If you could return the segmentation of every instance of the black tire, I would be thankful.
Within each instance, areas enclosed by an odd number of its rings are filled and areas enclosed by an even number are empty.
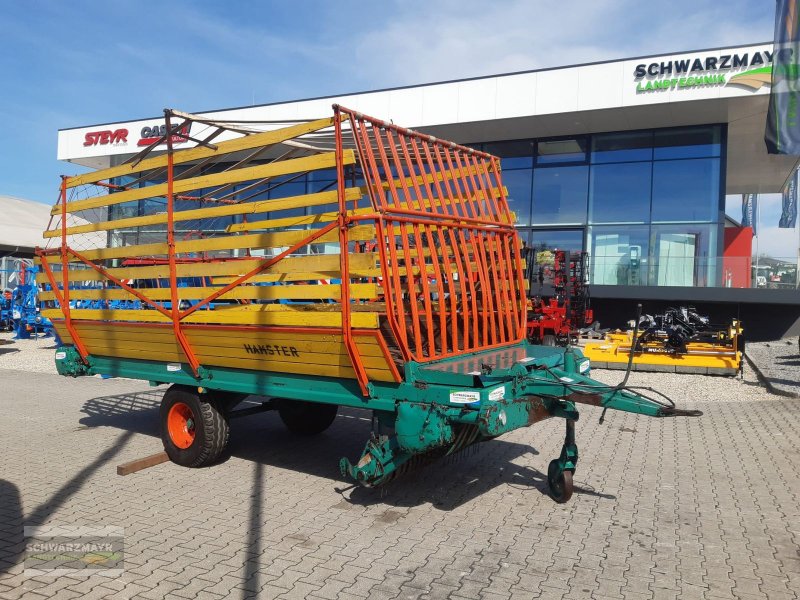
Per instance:
[[[213,394],[200,394],[193,387],[174,385],[167,390],[161,403],[160,411],[161,437],[164,448],[171,461],[182,466],[196,468],[210,465],[216,462],[227,448],[230,434],[229,425],[225,410],[224,402],[217,400]]]
[[[554,460],[550,462],[548,470],[548,481],[551,497],[558,503],[565,503],[570,500],[573,494],[573,475],[572,471],[560,471],[558,460]]]
[[[543,346],[556,347],[556,337],[551,334],[545,334],[542,338],[541,345]]]
[[[295,400],[279,399],[278,404],[278,412],[281,419],[290,432],[301,435],[316,435],[326,430],[335,420],[338,410],[338,405]]]

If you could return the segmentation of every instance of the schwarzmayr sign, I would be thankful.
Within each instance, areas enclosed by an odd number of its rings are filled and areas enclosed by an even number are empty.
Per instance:
[[[637,93],[674,89],[682,89],[733,84],[746,86],[757,90],[763,85],[770,83],[773,58],[773,51],[761,51],[704,57],[693,57],[668,61],[637,65],[634,72]]]

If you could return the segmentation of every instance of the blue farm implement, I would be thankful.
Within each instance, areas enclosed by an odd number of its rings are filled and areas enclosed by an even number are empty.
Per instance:
[[[15,332],[14,339],[27,339],[40,336],[46,337],[56,335],[50,320],[41,314],[42,306],[39,297],[39,287],[36,281],[37,267],[28,265],[23,262],[15,273],[15,279],[17,284],[14,288],[3,290],[0,302],[0,328]]]
[[[46,311],[65,343],[55,352],[58,372],[70,376],[102,374],[171,384],[161,403],[161,441],[172,462],[195,468],[215,463],[226,449],[230,418],[274,408],[290,431],[303,435],[319,434],[334,422],[339,405],[371,411],[375,428],[358,460],[340,459],[341,473],[366,486],[380,485],[411,468],[549,418],[566,420],[562,452],[550,462],[547,475],[553,497],[560,503],[570,498],[579,454],[574,438],[579,404],[658,417],[699,414],[679,409],[661,394],[600,383],[589,378],[589,362],[578,349],[531,345],[527,340],[527,298],[522,251],[496,157],[335,106],[333,117],[262,131],[167,110],[162,139],[123,165],[62,180],[62,193],[45,238],[60,240],[59,246],[37,252],[50,289],[44,299],[57,301],[60,308]],[[201,122],[209,136],[177,152],[171,146],[193,120]],[[139,300],[143,309],[72,307],[75,300]],[[333,182],[314,191],[288,184],[310,173]],[[113,209],[136,200],[158,209],[133,216]],[[258,408],[234,409],[250,394],[269,398]],[[100,244],[80,246],[81,236],[100,232]],[[90,279],[104,283],[101,289],[80,289],[76,283]],[[148,233],[144,241],[124,236],[137,228]],[[200,239],[181,238],[188,229],[204,232]],[[166,153],[149,155],[163,143]],[[93,219],[80,215],[97,210]]]

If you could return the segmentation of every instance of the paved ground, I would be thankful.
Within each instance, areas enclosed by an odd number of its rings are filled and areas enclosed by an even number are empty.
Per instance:
[[[55,374],[54,350],[56,346],[54,338],[37,338],[18,340],[14,340],[14,333],[2,331],[0,335],[0,369],[11,369]]]
[[[190,471],[166,463],[126,478],[115,475],[117,464],[159,451],[156,417],[160,392],[136,381],[71,380],[44,374],[0,370],[0,599],[81,598],[295,598],[628,598],[797,598],[800,591],[800,403],[771,395],[753,382],[693,376],[634,373],[631,383],[651,383],[707,413],[700,419],[657,420],[615,413],[599,426],[597,409],[586,408],[576,430],[581,456],[573,501],[559,506],[546,495],[543,471],[560,448],[564,422],[554,420],[504,436],[457,463],[436,465],[380,491],[346,488],[336,469],[339,455],[357,456],[371,424],[356,412],[343,412],[333,427],[310,443],[287,433],[271,413],[233,422],[232,458],[217,467]],[[120,578],[24,578],[19,560],[23,524],[117,525],[126,528],[126,571]],[[617,382],[619,372],[597,375]]]
[[[792,397],[800,398],[800,353],[798,349],[798,340],[797,335],[780,340],[767,342],[751,342],[746,345],[746,354],[753,362],[766,382],[776,393]]]

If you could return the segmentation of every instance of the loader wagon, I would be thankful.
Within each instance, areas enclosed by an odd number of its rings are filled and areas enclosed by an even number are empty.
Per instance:
[[[41,298],[56,307],[45,311],[64,343],[55,353],[58,373],[71,376],[103,374],[170,384],[160,408],[162,441],[171,461],[191,468],[213,464],[226,449],[231,417],[274,408],[290,431],[306,435],[321,433],[334,421],[339,405],[372,411],[374,429],[359,460],[340,459],[341,473],[368,487],[382,484],[410,468],[551,417],[565,418],[566,432],[562,452],[549,464],[548,481],[555,500],[568,501],[578,457],[574,434],[578,403],[660,417],[695,414],[654,393],[598,383],[588,377],[589,363],[578,349],[535,346],[526,341],[526,290],[524,264],[497,157],[413,131],[334,104],[332,118],[284,123],[233,123],[166,109],[162,136],[122,165],[62,179],[59,201],[54,205],[45,248],[37,250],[41,281],[51,285]],[[250,395],[266,397],[259,407],[235,410]]]

